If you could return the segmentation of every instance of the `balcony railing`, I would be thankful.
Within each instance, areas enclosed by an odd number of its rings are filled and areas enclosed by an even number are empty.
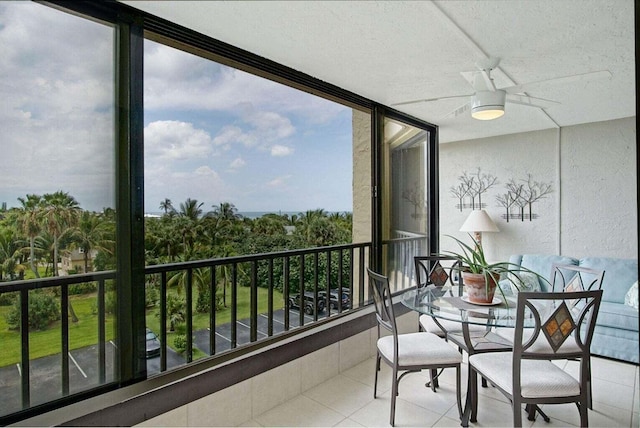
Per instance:
[[[156,288],[159,299],[147,312],[148,325],[156,322],[160,345],[160,357],[147,360],[148,375],[163,372],[192,362],[196,359],[232,353],[265,340],[275,340],[289,332],[367,305],[369,301],[365,272],[370,260],[371,243],[361,243],[309,249],[149,266],[145,268],[146,286]],[[0,402],[0,422],[8,421],[11,414],[21,411],[27,418],[31,407],[72,396],[76,401],[96,387],[118,381],[115,369],[117,346],[111,339],[116,335],[109,327],[109,295],[115,284],[116,272],[104,272],[4,283],[0,285],[0,294],[15,293],[19,296],[20,326],[29,326],[29,295],[37,290],[49,290],[59,298],[60,314],[59,329],[60,333],[59,354],[33,359],[37,333],[26,328],[19,329],[21,352],[19,362],[0,368],[0,392],[4,398]],[[95,330],[91,334],[97,338],[92,345],[79,347],[72,346],[73,327],[69,320],[70,288],[77,284],[95,283]],[[425,246],[425,236],[410,236],[385,242],[384,246],[392,262],[388,268],[397,292],[411,285],[412,258]],[[167,342],[176,316],[170,301],[178,287],[184,297],[183,312],[178,318],[184,331],[184,349],[179,352]],[[305,311],[306,296],[298,290],[305,290],[312,301],[324,303],[325,310]],[[336,300],[325,290],[339,289]],[[345,291],[350,298],[347,304],[340,298]],[[199,304],[208,308],[205,312],[196,312]],[[202,328],[202,317],[206,318],[206,328]],[[229,321],[220,319],[224,312]],[[226,308],[217,303],[221,298]]]
[[[409,287],[413,286],[415,277],[413,257],[417,255],[424,255],[428,254],[428,243],[426,235],[398,230],[393,231],[394,238],[389,240],[384,243],[388,253],[386,257],[388,264],[387,273],[393,290],[398,291],[403,290]]]

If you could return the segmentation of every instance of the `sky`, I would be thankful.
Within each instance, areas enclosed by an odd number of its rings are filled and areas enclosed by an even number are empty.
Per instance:
[[[352,148],[351,109],[295,89],[147,40],[144,45],[144,118],[145,212],[158,212],[161,200],[170,199],[176,208],[188,198],[197,199],[207,211],[223,202],[233,203],[239,211],[302,211],[319,208],[329,211],[352,211]],[[30,193],[42,194],[63,190],[75,197],[83,208],[96,211],[115,206],[114,173],[114,28],[31,3],[0,2],[0,45],[4,54],[0,57],[0,129],[2,152],[0,156],[0,200],[10,207],[19,205],[17,198]]]

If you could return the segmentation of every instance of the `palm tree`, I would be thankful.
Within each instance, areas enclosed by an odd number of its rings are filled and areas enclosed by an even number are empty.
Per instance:
[[[21,263],[21,248],[18,246],[14,231],[10,229],[3,229],[0,234],[0,281],[6,275],[11,280],[15,280],[16,272],[17,272],[21,278],[24,274],[24,267]]]
[[[216,206],[212,206],[214,209],[212,214],[211,212],[211,216],[225,221],[232,222],[236,220],[243,218],[237,211],[238,211],[234,204],[227,202],[223,202]]]
[[[41,214],[45,227],[53,237],[54,250],[53,261],[53,268],[54,276],[58,276],[58,261],[59,241],[60,237],[76,225],[81,211],[79,204],[75,198],[67,193],[60,190],[52,194],[47,194],[43,195],[42,200]],[[78,318],[74,310],[70,299],[68,307],[73,323],[78,322]]]
[[[232,265],[227,263],[220,266],[219,268],[221,271],[222,276],[223,300],[223,304],[226,308],[227,304],[226,300],[227,294],[227,289],[228,285],[232,282]],[[225,258],[234,256],[238,255],[237,253],[231,245],[225,245],[227,244],[216,247],[215,250],[216,256],[220,258]],[[238,272],[242,271],[241,265],[238,265]],[[217,289],[217,283],[216,286]]]
[[[307,245],[317,245],[318,241],[317,237],[315,235],[320,226],[317,224],[320,222],[327,223],[327,217],[326,212],[322,209],[318,209],[314,210],[308,210],[304,213],[300,213],[298,223],[296,227],[296,234],[302,238]]]
[[[203,203],[199,203],[196,199],[187,198],[185,202],[180,204],[180,216],[186,217],[194,221],[200,220],[199,219],[202,214],[202,208]]]
[[[88,211],[83,211],[78,224],[71,232],[70,238],[75,244],[77,248],[82,249],[84,258],[84,273],[88,273],[89,260],[90,254],[92,250],[96,250],[110,252],[114,242],[113,233],[109,224],[96,215]]]
[[[54,240],[53,237],[48,231],[44,230],[35,238],[34,243],[35,248],[41,259],[44,259],[45,263],[45,276],[50,276],[49,266],[50,262],[52,266],[52,271],[53,269]]]
[[[62,235],[77,224],[80,212],[79,204],[74,197],[63,191],[58,191],[52,194],[46,194],[42,196],[41,210],[40,210],[44,226],[54,238],[54,262],[53,264],[54,276],[58,276],[58,262],[59,240]]]
[[[174,208],[170,199],[166,198],[162,201],[161,202],[159,208],[163,210],[165,215],[166,215],[170,212],[174,211]]]
[[[35,239],[39,234],[41,230],[41,224],[39,216],[39,210],[42,198],[40,195],[32,194],[27,194],[25,198],[18,198],[22,206],[22,214],[19,219],[20,226],[23,232],[29,238],[30,258],[29,256],[30,269],[33,271],[36,278],[40,278],[40,276],[35,263]]]

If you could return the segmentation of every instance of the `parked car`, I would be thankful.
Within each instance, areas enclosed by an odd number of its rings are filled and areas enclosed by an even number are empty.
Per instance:
[[[161,343],[154,332],[147,328],[146,331],[146,357],[149,358],[160,355]]]
[[[329,308],[332,310],[338,310],[339,306],[339,298],[341,301],[341,308],[342,310],[351,308],[350,298],[350,294],[348,289],[343,288],[342,291],[335,289],[331,289],[329,293]],[[319,291],[318,294],[319,298],[326,300],[326,291]]]
[[[303,309],[306,314],[311,315],[317,312],[319,313],[324,311],[325,307],[325,300],[318,296],[317,302],[313,292],[305,291],[303,301],[304,299]],[[300,294],[294,294],[289,296],[289,308],[299,309],[300,301]]]

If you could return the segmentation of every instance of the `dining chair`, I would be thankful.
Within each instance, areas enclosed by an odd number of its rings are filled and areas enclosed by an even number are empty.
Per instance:
[[[430,256],[415,256],[414,258],[416,285],[417,289],[427,288],[431,287],[441,289],[448,283],[451,287],[449,294],[454,295],[453,289],[455,288],[455,295],[462,295],[462,280],[459,270],[461,263],[457,258],[450,256],[428,255]],[[419,328],[423,331],[435,334],[440,337],[446,339],[446,332],[450,330],[460,330],[460,323],[436,318],[425,314],[419,316]]]
[[[550,291],[557,292],[568,292],[588,290],[601,290],[605,272],[600,270],[565,264],[553,263],[551,269],[550,277],[551,281]],[[587,385],[588,398],[587,401],[588,408],[592,409],[591,363],[591,362],[589,357],[584,363],[588,374]],[[502,328],[497,330],[498,334],[513,341],[514,330]],[[550,419],[538,408],[534,409],[547,421]],[[531,412],[528,419],[535,420],[535,414]],[[532,332],[525,330],[524,334],[526,339]],[[570,342],[562,346],[573,346]],[[572,307],[575,311],[580,308]]]
[[[562,291],[567,292],[587,290],[601,290],[605,271],[582,267],[574,265],[553,264],[551,275],[552,283],[551,290],[560,292]],[[587,390],[588,394],[587,404],[589,409],[593,409],[592,402],[591,362],[590,358],[586,361],[588,377],[588,386]]]
[[[453,256],[439,255],[414,256],[414,260],[416,284],[416,289],[429,288],[443,289],[447,285],[451,286],[447,292],[448,296],[462,296],[463,288],[462,277],[460,273],[462,262],[457,258]],[[436,335],[448,341],[448,332],[461,332],[463,327],[459,321],[452,321],[440,318],[441,319],[425,314],[419,315],[418,326],[421,331],[425,331]],[[431,381],[426,385],[434,391],[439,386],[438,382],[438,378],[442,371],[442,368],[439,372],[435,370],[431,373]],[[469,332],[481,332],[486,331],[486,327],[479,325],[468,325]],[[467,348],[458,343],[458,349],[461,352]]]
[[[395,409],[399,383],[405,375],[423,370],[429,370],[447,367],[456,367],[456,396],[459,415],[462,417],[461,390],[461,371],[462,355],[438,336],[428,332],[398,333],[392,298],[388,278],[367,268],[370,291],[376,311],[377,329],[378,335],[374,390],[374,397],[376,399],[378,374],[382,360],[391,367],[393,372],[391,396],[390,423],[394,427],[395,419]],[[381,335],[383,330],[390,331],[390,335]]]
[[[557,264],[553,264],[551,274],[551,291],[555,291],[559,292],[564,291],[598,290],[601,289],[605,273],[605,270],[599,270],[573,265]]]
[[[488,353],[477,354],[469,357],[469,368],[471,379],[475,379],[477,373],[486,378],[511,401],[513,412],[513,426],[522,427],[522,403],[529,407],[541,404],[576,403],[580,416],[580,426],[588,426],[588,404],[590,347],[603,290],[565,292],[520,292],[517,297],[516,321],[512,352]],[[575,378],[555,364],[552,360],[562,360],[573,359],[580,361],[579,379]],[[472,414],[477,412],[477,382],[471,382],[468,393],[474,394]]]

